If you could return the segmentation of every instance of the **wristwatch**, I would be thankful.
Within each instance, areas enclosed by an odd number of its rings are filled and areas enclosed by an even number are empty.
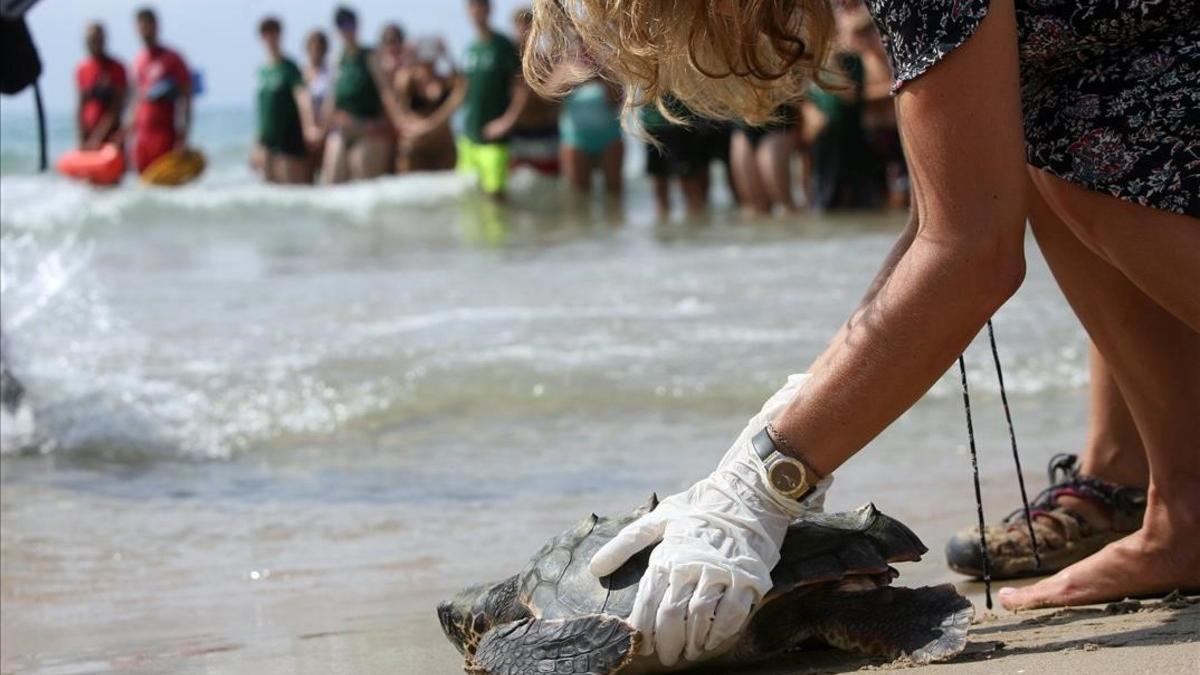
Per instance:
[[[752,448],[762,463],[764,479],[770,488],[785,498],[801,501],[817,487],[820,477],[803,461],[779,451],[765,427],[751,439]]]

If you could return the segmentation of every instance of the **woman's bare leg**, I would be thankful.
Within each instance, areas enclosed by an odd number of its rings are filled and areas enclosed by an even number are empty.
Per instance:
[[[691,175],[679,177],[679,181],[684,200],[686,212],[690,216],[702,215],[708,208],[709,184],[708,167],[701,167]]]
[[[395,145],[390,138],[383,136],[367,136],[359,140],[347,153],[347,159],[350,177],[355,180],[370,179],[385,175],[393,165],[392,155]]]
[[[1081,456],[1081,470],[1084,474],[1115,484],[1145,489],[1149,482],[1149,467],[1145,449],[1131,412],[1103,356],[1092,344],[1089,349],[1090,373],[1090,408],[1088,437]],[[1068,495],[1060,495],[1055,502],[1081,516],[1096,530],[1112,529],[1114,515],[1110,509],[1092,500]]]
[[[1055,212],[1066,215],[1065,222],[1088,248],[1116,268],[1157,303],[1200,333],[1200,219],[1153,209],[1093,192],[1041,171],[1033,171],[1033,184],[1045,197]]]
[[[610,144],[603,152],[600,162],[606,192],[611,195],[618,196],[623,192],[623,185],[624,146],[623,141],[617,140]]]
[[[653,177],[653,191],[657,217],[661,220],[668,218],[671,210],[670,185],[670,177],[663,175],[658,175]]]
[[[1086,447],[1082,460],[1082,473],[1116,484],[1145,488],[1149,481],[1149,466],[1144,447],[1128,404],[1120,390],[1105,359],[1093,344],[1090,348],[1090,377],[1091,383],[1090,412],[1090,425]]]
[[[321,176],[322,184],[337,184],[346,182],[349,178],[349,169],[347,161],[347,151],[345,141],[341,134],[336,132],[329,135],[325,145]]]
[[[1132,213],[1142,233],[1141,258],[1114,251],[1110,242],[1100,241],[1109,233],[1122,231],[1125,224],[1114,222],[1132,215],[1115,198],[1036,179],[1038,194],[1030,194],[1031,223],[1040,245],[1062,289],[1109,366],[1144,443],[1150,474],[1147,509],[1142,529],[1115,542],[1095,554],[1028,588],[1001,590],[1001,602],[1009,608],[1084,604],[1200,586],[1200,466],[1197,441],[1200,433],[1200,333],[1165,306],[1200,297],[1200,282],[1188,288],[1190,271],[1179,269],[1174,279],[1183,289],[1158,288],[1158,280],[1169,277],[1172,261],[1187,262],[1186,257],[1169,251],[1187,243],[1170,224],[1177,216],[1139,206]],[[1115,253],[1125,262],[1122,269],[1101,257],[1100,251]],[[1140,267],[1153,261],[1169,269],[1148,271]],[[1151,255],[1155,247],[1163,249],[1160,256]],[[1156,287],[1158,296],[1145,290]]]
[[[402,175],[414,171],[414,165],[412,161],[412,144],[408,141],[402,141],[397,144],[395,151],[395,165],[394,172],[398,175]]]
[[[737,191],[744,211],[756,215],[770,214],[771,205],[755,160],[755,151],[746,135],[740,131],[736,131],[732,134],[730,153],[730,166]]]
[[[300,185],[301,184],[312,184],[313,174],[311,164],[307,158],[298,157],[285,155],[281,153],[272,153],[270,158],[272,181],[282,184]]]
[[[580,194],[588,194],[591,189],[591,179],[592,167],[590,159],[586,153],[574,147],[564,144],[560,148],[560,164],[563,177],[572,190]]]
[[[764,188],[771,202],[782,206],[784,210],[790,213],[798,210],[792,192],[791,157],[794,147],[794,135],[789,131],[775,131],[763,138],[755,152],[755,158]]]

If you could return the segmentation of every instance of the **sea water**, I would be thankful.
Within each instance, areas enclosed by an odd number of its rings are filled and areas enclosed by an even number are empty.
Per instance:
[[[461,658],[440,636],[432,606],[462,585],[514,573],[545,538],[592,512],[615,513],[705,476],[763,399],[816,356],[854,307],[903,225],[904,214],[856,214],[745,221],[731,205],[718,168],[716,206],[708,217],[657,222],[637,151],[631,152],[625,201],[571,199],[556,183],[522,172],[514,177],[511,205],[497,208],[454,174],[421,174],[329,188],[265,186],[246,167],[253,118],[247,110],[199,111],[194,139],[211,160],[204,178],[182,189],[150,188],[129,180],[115,189],[95,189],[35,172],[33,122],[6,108],[0,128],[0,272],[5,364],[28,391],[23,408],[5,419],[2,447],[2,626],[4,672],[457,672]],[[914,583],[948,580],[939,551],[947,535],[974,520],[961,391],[956,370],[942,378],[919,404],[840,471],[829,504],[841,509],[870,501],[911,524],[933,549],[925,562],[900,571]],[[1050,454],[1078,449],[1085,428],[1086,341],[1031,241],[1027,282],[995,320],[1018,437],[1034,487]],[[1018,504],[1008,438],[985,334],[966,353],[989,516],[997,518]],[[51,118],[52,151],[65,151],[72,140],[69,116]]]

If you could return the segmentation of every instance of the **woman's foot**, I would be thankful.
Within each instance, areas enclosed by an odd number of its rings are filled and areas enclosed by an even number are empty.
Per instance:
[[[1200,588],[1200,541],[1195,537],[1200,528],[1200,513],[1186,503],[1171,503],[1169,511],[1160,504],[1150,506],[1143,528],[1107,546],[1093,555],[1031,586],[1019,589],[1005,588],[998,593],[1001,603],[1009,610],[1106,602],[1132,597],[1164,594],[1173,590],[1194,591]]]

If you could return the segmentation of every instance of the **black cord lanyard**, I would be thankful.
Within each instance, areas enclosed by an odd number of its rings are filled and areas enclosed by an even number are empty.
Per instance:
[[[966,369],[964,357],[960,355],[958,359],[966,419],[978,521],[979,541],[983,570],[983,579],[985,587],[985,601],[987,609],[992,609],[993,605],[991,593],[991,563],[986,541],[985,522],[981,493],[977,452],[975,439]],[[989,318],[987,325],[990,345],[995,365],[1019,483],[1024,513],[1028,527],[1036,565],[1040,569],[1041,563],[1039,549],[1033,526],[1010,409],[1008,401],[992,322]]]

